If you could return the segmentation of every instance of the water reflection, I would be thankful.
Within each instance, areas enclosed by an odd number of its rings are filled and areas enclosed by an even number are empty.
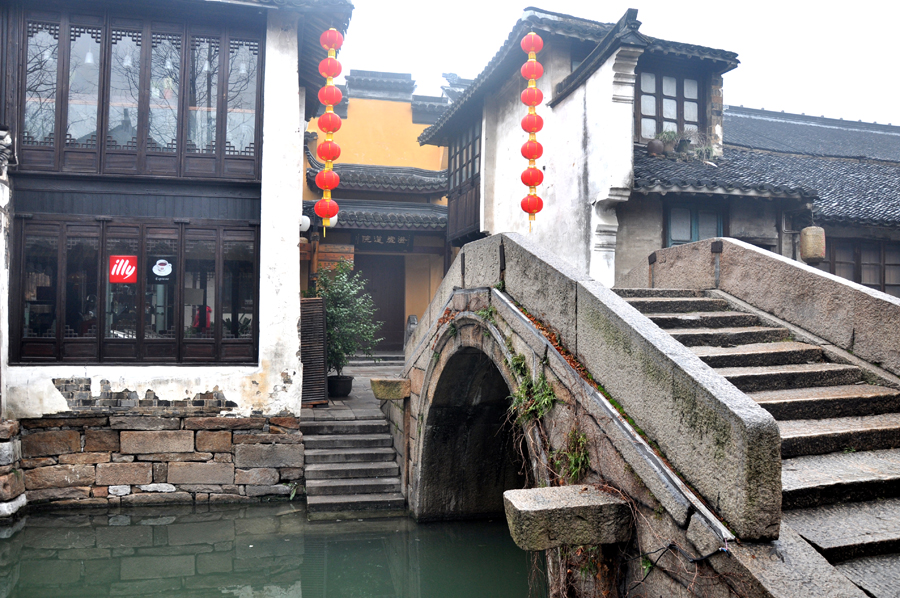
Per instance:
[[[75,514],[68,512],[29,515],[14,528],[0,529],[0,597],[147,596],[159,595],[184,597],[227,596],[243,597],[366,598],[523,597],[528,595],[527,579],[531,563],[530,556],[513,545],[503,521],[417,525],[406,519],[308,523],[302,507],[287,503],[270,505],[145,508]]]

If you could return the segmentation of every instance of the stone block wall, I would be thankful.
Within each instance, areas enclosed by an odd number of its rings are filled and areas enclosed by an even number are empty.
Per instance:
[[[55,506],[116,506],[157,504],[255,502],[261,497],[290,495],[293,485],[304,484],[304,447],[298,419],[294,417],[228,417],[71,414],[10,422],[20,436],[9,440],[6,477],[0,477],[0,506],[22,494],[29,505],[51,504]]]

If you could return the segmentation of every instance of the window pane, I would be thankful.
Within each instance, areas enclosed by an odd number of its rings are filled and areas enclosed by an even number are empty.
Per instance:
[[[715,237],[717,237],[719,233],[719,226],[718,228],[719,217],[717,213],[711,212],[700,211],[698,215],[699,225],[699,240]]]
[[[664,76],[662,79],[663,95],[668,96],[676,96],[676,79],[673,77]]]
[[[254,269],[255,260],[252,241],[230,241],[224,243],[224,294],[222,299],[223,309],[223,338],[252,338],[252,322],[254,306],[254,286],[255,282]]]
[[[854,256],[853,245],[851,244],[842,243],[835,245],[835,260],[841,262],[855,262]]]
[[[686,99],[698,99],[698,81],[691,79],[686,79],[683,81],[684,89],[683,93]]]
[[[29,22],[27,28],[25,111],[24,120],[23,141],[24,145],[37,145],[50,146],[54,145],[55,109],[57,82],[57,64],[59,45],[59,25]]]
[[[216,103],[218,94],[219,42],[218,38],[202,37],[191,37],[191,63],[188,84],[188,110],[186,151],[192,153],[215,153],[216,133]]]
[[[641,113],[646,116],[656,116],[656,97],[651,95],[641,95]]]
[[[850,263],[843,263],[835,262],[835,274],[846,279],[850,280],[854,280],[854,264]]]
[[[214,338],[215,322],[215,268],[216,242],[212,240],[187,240],[185,244],[184,317],[184,338]]]
[[[684,131],[687,132],[697,132],[699,127],[695,124],[685,124],[684,127]]]
[[[644,138],[650,139],[654,138],[657,132],[656,128],[657,124],[655,119],[647,118],[641,118],[641,137]]]
[[[176,335],[175,324],[176,309],[175,298],[177,275],[176,261],[177,243],[176,239],[148,239],[146,243],[147,261],[147,283],[144,308],[145,318],[145,339],[160,338],[174,339]]]
[[[254,41],[231,40],[230,44],[227,104],[226,154],[234,155],[255,156],[256,87],[259,43]]]
[[[861,244],[861,263],[866,264],[881,264],[881,250],[880,245],[866,244]]]
[[[676,100],[672,99],[663,99],[663,117],[670,119],[677,119],[677,104]]]
[[[58,237],[48,237],[26,236],[24,257],[25,261],[24,276],[24,327],[23,336],[29,338],[56,338],[56,315],[58,256]]]
[[[677,132],[677,124],[676,122],[668,121],[664,121],[663,124],[663,131],[670,131]]]
[[[70,43],[68,111],[66,134],[66,147],[93,149],[97,147],[97,131],[101,29],[96,27],[71,26]]]
[[[891,295],[896,297],[900,297],[900,286],[886,286],[884,292]]]
[[[885,264],[900,264],[900,247],[893,246],[887,245],[889,246],[885,246]]]
[[[69,237],[66,244],[66,278],[65,323],[64,336],[68,338],[96,338],[98,318],[98,268],[99,238],[73,238]]]
[[[863,264],[861,267],[861,284],[881,290],[881,267],[878,265],[869,265]]]
[[[885,281],[884,281],[886,285],[900,285],[900,266],[891,266],[889,265],[885,267]]]
[[[150,84],[148,143],[147,149],[152,152],[173,153],[177,152],[177,122],[180,91],[179,87],[181,59],[181,36],[176,34],[152,33]]]
[[[695,102],[684,102],[684,120],[690,122],[696,122],[698,119],[698,104]]]
[[[689,209],[679,208],[673,208],[670,213],[670,235],[673,242],[691,242],[691,214]]]
[[[104,338],[121,339],[136,339],[137,325],[137,262],[138,240],[131,238],[107,238],[106,243],[106,258],[103,263],[107,267],[106,316],[104,326]],[[127,278],[134,282],[111,282],[115,280],[122,280]]]
[[[123,149],[136,151],[138,145],[137,132],[140,77],[141,33],[136,31],[114,30],[111,37],[110,76],[110,98],[108,112],[108,125],[106,141],[106,149]]]
[[[647,93],[653,94],[656,93],[656,79],[654,74],[650,73],[641,73],[641,91]]]

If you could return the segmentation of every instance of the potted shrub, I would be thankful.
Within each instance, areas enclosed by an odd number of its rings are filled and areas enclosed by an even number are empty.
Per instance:
[[[376,309],[371,296],[365,292],[365,282],[360,273],[353,273],[350,262],[343,261],[330,273],[323,273],[319,276],[315,295],[324,299],[326,323],[326,361],[327,371],[336,373],[328,376],[328,394],[333,397],[344,397],[351,393],[353,377],[343,375],[343,368],[348,364],[350,357],[360,352],[371,357],[373,348],[382,338],[375,338],[383,323],[375,321],[374,317]]]
[[[669,130],[658,132],[655,138],[662,142],[665,152],[674,152],[676,143],[679,139],[679,134],[674,131],[670,131]]]

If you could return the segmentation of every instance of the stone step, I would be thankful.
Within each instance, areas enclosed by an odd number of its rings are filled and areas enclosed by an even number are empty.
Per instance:
[[[714,368],[735,367],[752,367],[817,362],[822,360],[823,350],[816,346],[794,341],[785,341],[770,343],[754,343],[730,347],[716,346],[699,346],[691,347],[691,351],[707,364]]]
[[[783,521],[814,546],[832,563],[858,558],[900,552],[900,497],[883,500],[828,505],[807,509],[790,510],[783,513]]]
[[[306,480],[306,491],[308,496],[339,495],[364,494],[395,493],[401,490],[400,477],[389,477],[385,478],[363,478],[341,479]]]
[[[326,513],[341,514],[359,511],[399,511],[405,508],[405,499],[401,493],[386,493],[388,494],[333,495],[307,496],[307,509],[309,513],[325,514]],[[318,518],[311,515],[311,519]]]
[[[900,390],[879,386],[863,384],[751,392],[747,394],[778,420],[828,418],[873,415],[895,412],[900,412]]]
[[[399,476],[399,467],[396,462],[360,462],[358,463],[330,463],[308,464],[305,469],[305,480],[342,479],[367,477],[372,478]]]
[[[315,435],[358,434],[376,434],[389,432],[389,426],[387,421],[383,418],[379,420],[338,420],[316,421],[302,421],[299,426],[300,431],[306,436]]]
[[[656,289],[634,288],[613,288],[613,292],[623,298],[644,298],[667,297],[704,297],[704,291],[691,289]]]
[[[782,464],[782,509],[807,508],[840,502],[861,501],[900,496],[900,449],[825,454],[799,457],[784,460]]]
[[[314,435],[304,436],[304,444],[307,451],[311,449],[367,448],[386,447],[391,447],[393,444],[393,440],[390,434],[342,434]]]
[[[701,297],[647,297],[643,298],[629,298],[625,300],[642,313],[677,313],[700,312],[723,311],[727,310],[729,306],[727,302],[721,299]]]
[[[679,328],[685,329],[694,328],[713,328],[754,326],[759,324],[759,318],[752,314],[734,311],[698,312],[680,314],[648,313],[644,314],[660,327],[664,329]]]
[[[795,364],[771,366],[718,368],[715,370],[743,392],[809,387],[847,385],[856,383],[861,379],[862,373],[860,369],[854,366],[830,363],[812,363],[808,364]]]
[[[305,460],[306,464],[325,463],[375,462],[384,461],[391,461],[395,459],[396,453],[392,447],[376,447],[378,448],[360,449],[353,448],[337,449],[314,449],[305,451]]]
[[[900,552],[870,557],[863,557],[836,564],[837,570],[866,592],[870,596],[877,598],[897,598],[900,594],[898,580],[900,580]]]
[[[783,328],[760,326],[749,326],[747,327],[710,328],[688,328],[668,329],[667,332],[687,347],[702,346],[733,346],[737,345],[775,342],[787,340],[789,336],[789,331]]]
[[[814,455],[845,451],[863,451],[896,448],[900,447],[900,412],[869,416],[779,421],[778,425],[782,439],[782,458],[788,458],[807,455]]]

